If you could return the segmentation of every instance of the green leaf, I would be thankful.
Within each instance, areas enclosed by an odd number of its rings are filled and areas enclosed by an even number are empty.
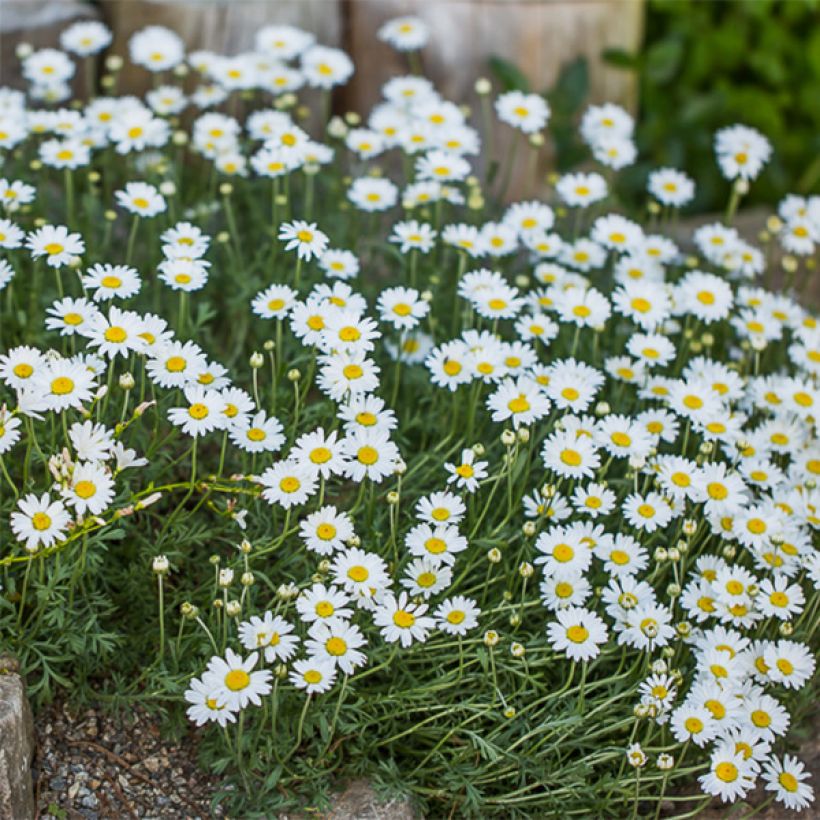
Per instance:
[[[521,70],[514,64],[496,55],[489,57],[488,63],[490,71],[501,85],[504,91],[508,91],[517,90],[526,92],[530,92],[530,85],[528,80]]]
[[[589,92],[589,75],[587,59],[583,57],[579,57],[563,66],[555,86],[550,95],[550,101],[557,110],[566,114],[572,114],[578,111],[584,102]]]
[[[640,56],[631,54],[624,49],[616,48],[608,48],[603,51],[601,56],[604,62],[615,67],[626,69],[638,69],[640,62]]]
[[[646,55],[645,72],[649,79],[658,84],[666,84],[674,78],[678,71],[684,55],[684,45],[679,39],[668,39],[657,43],[650,47]]]

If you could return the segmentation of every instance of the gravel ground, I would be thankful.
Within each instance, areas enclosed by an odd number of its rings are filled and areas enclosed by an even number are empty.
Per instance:
[[[114,717],[92,709],[76,715],[71,713],[64,704],[58,703],[38,714],[36,721],[38,747],[33,767],[35,798],[39,820],[91,820],[137,818],[148,820],[221,817],[211,813],[209,799],[217,782],[197,767],[195,746],[188,742],[182,747],[161,739],[158,720],[138,707],[125,716]]]

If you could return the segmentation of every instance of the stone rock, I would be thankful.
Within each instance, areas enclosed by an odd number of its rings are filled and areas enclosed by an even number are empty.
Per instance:
[[[416,820],[417,816],[409,800],[396,798],[385,802],[381,801],[369,783],[363,779],[350,782],[346,789],[333,800],[332,808],[327,816],[328,820]]]
[[[0,661],[0,817],[18,820],[29,820],[34,817],[34,804],[30,766],[34,750],[34,730],[32,714],[26,695],[24,682],[18,673],[20,668],[12,658],[1,656]]]

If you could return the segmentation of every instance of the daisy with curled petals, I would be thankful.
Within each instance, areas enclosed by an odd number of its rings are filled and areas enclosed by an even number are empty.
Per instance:
[[[774,793],[775,799],[789,810],[800,811],[810,806],[814,800],[814,789],[806,782],[811,775],[805,770],[805,765],[794,756],[785,754],[782,760],[773,755],[769,759],[765,765],[762,777],[765,789]]]
[[[335,663],[314,657],[294,661],[289,677],[292,684],[298,689],[304,690],[308,695],[324,693],[330,689],[335,682],[337,673]]]
[[[11,529],[18,541],[24,542],[25,549],[30,552],[35,552],[40,546],[49,547],[63,539],[66,533],[71,517],[60,500],[51,500],[49,493],[44,493],[40,498],[31,493],[18,501],[19,510],[12,513],[10,517]]]
[[[348,621],[352,616],[353,610],[349,608],[350,598],[336,586],[327,587],[321,583],[315,583],[308,589],[303,590],[296,600],[296,608],[302,621],[306,623],[327,622],[334,620]]]
[[[565,652],[566,657],[573,661],[587,661],[597,657],[600,652],[599,646],[607,641],[608,633],[605,623],[598,615],[582,607],[569,607],[555,611],[557,621],[547,624],[547,637],[554,651]]]
[[[260,476],[260,482],[263,487],[262,496],[271,504],[277,504],[287,510],[294,506],[303,504],[316,492],[317,474],[306,466],[290,460],[286,460],[273,465]]]
[[[755,784],[755,771],[750,763],[741,752],[736,752],[733,744],[722,743],[712,753],[708,772],[698,778],[702,789],[704,793],[720,797],[722,802],[733,802],[739,798],[745,797]]]
[[[81,256],[85,251],[85,243],[79,233],[72,233],[64,226],[54,226],[46,225],[28,234],[26,241],[26,245],[34,259],[45,257],[46,264],[51,267],[58,268],[68,265],[75,256]]]
[[[134,215],[145,218],[150,218],[165,211],[167,207],[166,200],[153,185],[142,182],[128,182],[124,189],[115,192],[116,203]]]
[[[114,481],[110,473],[102,465],[93,463],[80,463],[75,466],[70,482],[61,489],[61,494],[66,503],[72,507],[78,516],[82,516],[87,513],[96,516],[101,515],[110,505],[114,497]]]
[[[138,272],[132,267],[125,265],[97,264],[87,270],[86,275],[82,277],[82,283],[85,289],[94,289],[93,298],[96,303],[116,298],[126,299],[140,292],[141,282]]]
[[[261,707],[261,698],[271,692],[270,680],[273,674],[267,670],[253,671],[259,657],[257,652],[252,652],[245,660],[228,647],[224,658],[215,655],[210,661],[202,681],[207,684],[216,684],[218,693],[223,697],[226,705],[233,709],[244,709],[249,703]]]
[[[225,698],[219,693],[219,687],[213,680],[209,686],[197,678],[192,678],[184,695],[185,700],[189,705],[186,712],[187,717],[199,727],[211,722],[217,722],[221,727],[225,727],[229,723],[235,723],[237,710],[228,708],[225,702]]]
[[[266,662],[271,663],[278,661],[286,662],[295,654],[299,639],[294,633],[294,626],[283,618],[275,615],[267,610],[262,617],[254,616],[239,625],[239,638],[245,648],[249,650],[262,650]]]
[[[429,313],[430,308],[429,303],[421,299],[417,290],[403,287],[386,288],[380,295],[377,304],[382,322],[390,323],[397,330],[409,330],[417,326],[422,319]]]
[[[447,480],[448,484],[453,483],[457,488],[465,490],[470,493],[474,493],[478,488],[480,481],[488,476],[487,470],[488,462],[480,461],[475,461],[476,454],[470,447],[462,450],[459,464],[447,463],[444,466],[449,475]]]
[[[230,439],[238,447],[246,452],[253,453],[278,451],[285,442],[282,423],[274,416],[267,417],[264,411],[260,411],[252,418],[242,417],[230,426]]]
[[[497,422],[503,422],[510,419],[515,429],[522,425],[527,426],[542,418],[549,412],[550,402],[535,381],[527,377],[520,377],[516,380],[505,379],[487,399],[487,407],[492,413],[492,421]]]
[[[438,629],[446,634],[461,637],[465,636],[468,632],[478,626],[478,620],[481,610],[473,599],[463,596],[457,595],[442,601],[435,611],[434,615]]]
[[[388,431],[356,431],[346,437],[343,442],[344,451],[347,457],[344,469],[345,475],[358,483],[367,478],[378,484],[387,476],[392,474],[400,457],[398,447],[390,440]]]
[[[84,297],[76,298],[66,297],[54,302],[46,311],[46,318],[45,325],[47,330],[58,330],[61,336],[72,336],[83,333],[83,330],[91,326],[99,314],[99,310],[94,304]]]
[[[300,220],[296,220],[290,223],[281,223],[278,236],[279,240],[285,242],[285,251],[296,250],[298,258],[308,262],[314,257],[321,257],[326,249],[329,241],[327,235],[319,230],[316,223],[310,223]]]
[[[460,497],[448,491],[439,491],[423,497],[418,500],[415,510],[417,518],[431,525],[441,525],[445,524],[456,525],[461,521],[466,513],[466,506]]]
[[[308,549],[320,555],[329,555],[343,547],[355,534],[353,524],[347,512],[338,512],[335,506],[328,505],[312,513],[301,521],[299,534]]]
[[[367,655],[359,649],[368,643],[357,625],[347,623],[337,618],[332,621],[317,621],[310,627],[305,645],[306,650],[312,658],[332,663],[346,675],[352,675],[358,667],[363,666],[367,661]]]
[[[168,412],[168,417],[172,424],[181,428],[184,433],[195,438],[217,429],[223,429],[226,423],[223,411],[223,402],[219,393],[196,385],[189,385],[184,388],[184,396],[188,406],[171,408]]]
[[[252,301],[251,305],[254,313],[259,316],[266,319],[283,319],[288,315],[298,297],[298,293],[287,285],[274,284],[257,294]]]
[[[100,462],[109,460],[114,442],[114,433],[103,425],[88,420],[84,422],[76,422],[69,427],[68,434],[69,440],[78,460],[90,462]]]
[[[556,431],[545,440],[542,449],[542,457],[545,467],[561,477],[578,478],[592,478],[600,465],[600,457],[596,445],[589,436],[578,436],[573,432]]]
[[[386,642],[391,643],[400,642],[402,647],[407,648],[414,642],[426,642],[430,632],[435,626],[435,619],[426,615],[429,606],[422,604],[411,603],[407,593],[402,591],[398,598],[392,594],[385,596],[384,602],[377,607],[372,615],[375,626],[381,627],[380,633]]]

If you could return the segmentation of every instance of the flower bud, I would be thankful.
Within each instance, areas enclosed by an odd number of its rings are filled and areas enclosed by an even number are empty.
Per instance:
[[[239,601],[235,600],[232,600],[227,603],[226,608],[226,613],[229,617],[233,618],[238,616],[241,612],[242,607]]]
[[[240,582],[244,587],[248,587],[252,586],[255,582],[255,578],[252,572],[247,571],[242,574],[240,578]]]
[[[250,366],[254,369],[260,369],[264,364],[264,355],[258,352],[254,352],[250,357],[249,362]]]
[[[494,547],[487,551],[487,558],[490,563],[496,564],[500,562],[502,558],[501,552],[499,549]]]
[[[510,651],[512,656],[518,658],[524,657],[526,650],[523,644],[516,642],[511,643]]]
[[[522,529],[523,534],[527,537],[531,537],[535,535],[537,528],[535,522],[531,521],[528,521],[523,524]]]
[[[674,766],[675,760],[673,756],[667,753],[662,753],[658,755],[656,763],[658,769],[664,771],[671,770]]]
[[[234,578],[234,571],[229,568],[220,568],[218,576],[218,586],[224,589],[231,586]]]
[[[388,492],[386,497],[387,503],[391,505],[395,505],[399,503],[400,497],[399,493],[395,491]]]
[[[476,93],[480,96],[485,96],[490,94],[492,90],[492,85],[489,79],[481,77],[475,81],[474,88]]]
[[[483,639],[484,643],[488,647],[494,647],[500,642],[500,637],[496,631],[492,630],[489,630],[485,632]]]
[[[510,447],[514,444],[516,440],[516,436],[514,432],[510,430],[504,430],[501,435],[501,440],[505,447]]]
[[[152,571],[156,574],[161,576],[167,574],[169,571],[170,567],[168,558],[164,555],[158,555],[153,557],[152,566]]]
[[[532,564],[525,561],[520,564],[518,570],[519,574],[522,578],[527,579],[533,576],[534,572],[534,568]]]
[[[119,378],[119,384],[120,388],[126,391],[129,391],[134,388],[135,384],[135,380],[133,375],[129,372],[122,374]]]
[[[297,368],[293,368],[287,371],[287,377],[290,382],[295,383],[299,381],[301,377],[301,371]]]

